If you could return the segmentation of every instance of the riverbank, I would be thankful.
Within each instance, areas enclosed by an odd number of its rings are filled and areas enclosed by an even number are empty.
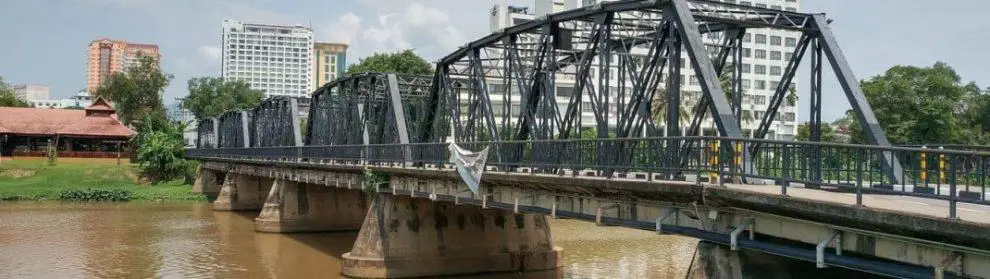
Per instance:
[[[59,158],[56,165],[48,165],[45,158],[15,158],[5,157],[0,163],[0,200],[55,200],[88,201],[193,201],[207,200],[204,195],[191,193],[191,186],[180,180],[160,183],[149,183],[141,181],[138,167],[124,159],[117,165],[117,159],[95,159]]]

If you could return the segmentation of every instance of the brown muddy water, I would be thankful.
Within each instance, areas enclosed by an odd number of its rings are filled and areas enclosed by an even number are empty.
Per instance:
[[[142,203],[107,204],[43,202],[0,203],[0,278],[340,278],[340,255],[350,250],[356,237],[357,232],[290,234],[255,233],[253,222],[258,212],[215,212],[207,202],[166,204]],[[694,239],[617,227],[599,227],[589,222],[550,219],[551,229],[555,244],[563,248],[564,269],[549,272],[484,274],[448,278],[685,278],[698,242]]]

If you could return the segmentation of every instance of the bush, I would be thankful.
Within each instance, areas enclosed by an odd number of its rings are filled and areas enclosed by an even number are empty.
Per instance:
[[[112,190],[90,189],[85,190],[65,190],[60,192],[57,198],[58,200],[67,201],[90,201],[113,202],[129,201],[134,198],[134,194],[128,190],[116,189]]]
[[[136,161],[140,166],[144,174],[154,182],[166,181],[179,178],[191,182],[195,175],[195,164],[184,159],[184,146],[182,135],[185,125],[167,121],[157,120],[149,117],[140,123],[138,130],[138,135],[131,141],[137,148]]]

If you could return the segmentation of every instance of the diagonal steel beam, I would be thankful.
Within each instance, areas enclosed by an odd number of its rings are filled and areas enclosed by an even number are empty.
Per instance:
[[[823,14],[813,15],[813,23],[820,33],[819,43],[833,70],[852,108],[868,139],[873,144],[883,146],[891,146],[884,133],[854,74],[843,53],[839,47],[836,39],[830,28],[826,18]],[[903,171],[898,159],[888,152],[883,152],[882,157],[883,168],[891,180],[898,184],[902,184]]]
[[[714,66],[707,53],[692,12],[684,0],[670,0],[664,10],[665,16],[676,22],[685,50],[690,58],[701,88],[705,96],[710,102],[710,107],[714,114],[714,119],[721,134],[727,137],[742,137],[741,132],[724,91],[720,86]]]

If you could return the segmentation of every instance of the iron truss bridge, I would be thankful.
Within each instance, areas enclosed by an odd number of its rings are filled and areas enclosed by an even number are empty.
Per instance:
[[[313,94],[308,119],[300,119],[295,98],[271,98],[254,109],[230,112],[198,123],[198,148],[187,151],[193,158],[215,158],[447,168],[449,141],[473,150],[489,147],[489,171],[538,173],[565,176],[588,174],[605,179],[691,180],[722,184],[778,184],[781,195],[795,187],[848,192],[862,205],[863,194],[895,194],[947,201],[949,218],[959,218],[958,203],[988,205],[986,191],[990,154],[981,149],[898,147],[890,146],[824,15],[791,12],[703,0],[630,0],[609,2],[543,16],[472,41],[438,61],[432,77],[387,73],[366,73],[344,76],[321,87]],[[743,43],[748,31],[756,29],[781,30],[798,34],[774,89],[751,140],[741,130],[743,114]],[[870,145],[821,143],[823,65],[828,64]],[[761,140],[772,131],[800,65],[809,60],[810,142]],[[684,75],[697,77],[698,92],[683,91]],[[705,119],[711,119],[715,136],[703,136]]]

